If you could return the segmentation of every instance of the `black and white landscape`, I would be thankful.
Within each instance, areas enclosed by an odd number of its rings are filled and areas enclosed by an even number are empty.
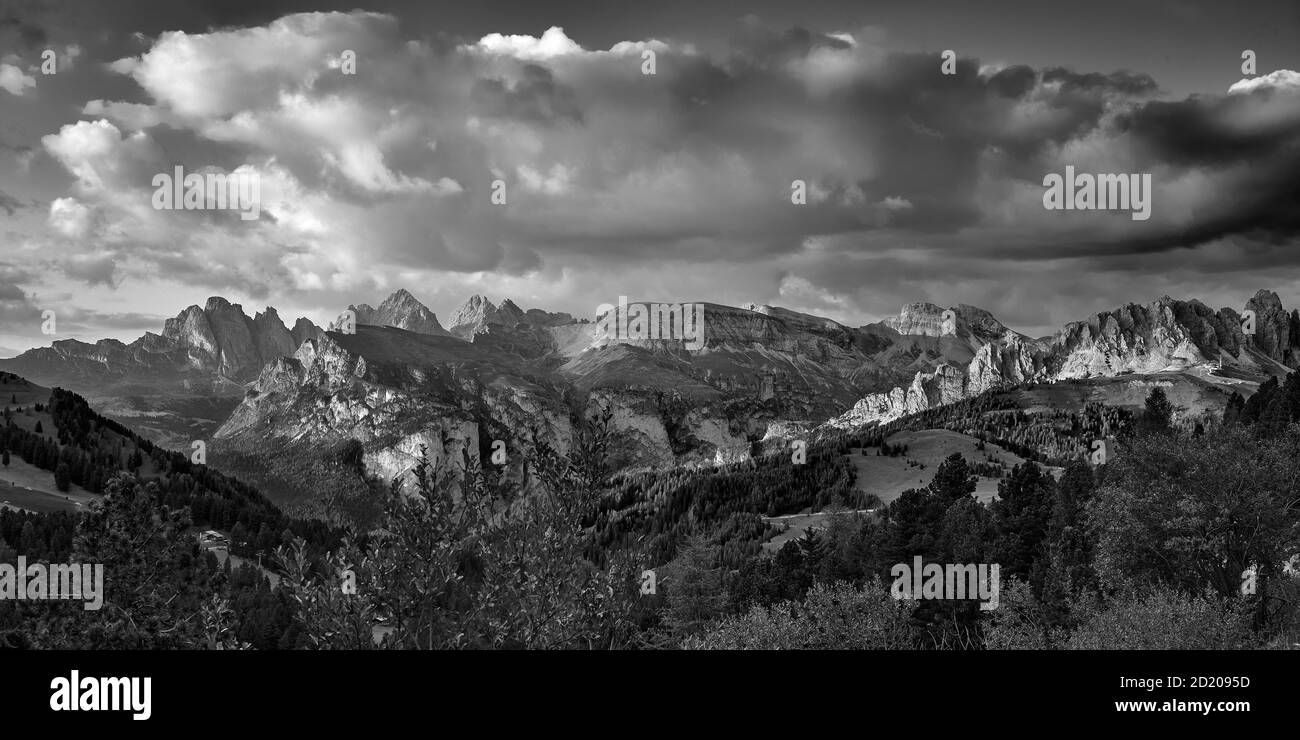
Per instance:
[[[0,649],[500,649],[1281,650],[1300,647],[1300,122],[1300,6],[1286,0],[1051,3],[606,3],[371,3],[97,3],[15,1],[0,6]],[[74,594],[47,574],[88,565]]]

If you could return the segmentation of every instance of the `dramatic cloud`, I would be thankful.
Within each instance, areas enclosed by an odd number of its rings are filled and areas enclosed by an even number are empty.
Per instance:
[[[1143,270],[1093,290],[1147,298],[1156,259],[1177,260],[1181,270],[1254,269],[1262,256],[1294,266],[1300,221],[1300,83],[1287,70],[1239,81],[1223,92],[1170,100],[1147,74],[987,63],[964,57],[945,75],[939,52],[887,51],[881,29],[774,29],[747,18],[721,52],[648,37],[588,50],[556,26],[536,36],[492,33],[476,39],[410,38],[395,16],[355,12],[290,15],[258,27],[162,33],[134,56],[108,60],[108,69],[139,94],[83,101],[84,120],[66,123],[42,139],[44,152],[70,176],[69,192],[50,200],[41,257],[67,278],[95,286],[155,278],[250,297],[287,296],[305,305],[347,305],[404,284],[432,303],[454,303],[476,287],[580,312],[595,290],[681,299],[777,302],[859,321],[913,300],[992,302],[1035,327],[1058,319],[1016,305],[1051,305],[1053,292],[1075,289],[1053,275],[1065,272]],[[1043,178],[1068,168],[1087,173],[1150,174],[1151,218],[1136,222],[1125,212],[1044,209]],[[153,178],[178,166],[195,173],[246,173],[260,178],[260,219],[211,210],[155,210]],[[997,286],[1017,279],[1037,282],[1011,291]],[[1184,278],[1166,269],[1166,286]]]

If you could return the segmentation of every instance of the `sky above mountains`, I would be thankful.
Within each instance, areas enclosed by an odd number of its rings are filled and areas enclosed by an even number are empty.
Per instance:
[[[580,2],[372,3],[355,12],[350,2],[0,2],[0,354],[63,338],[131,340],[209,294],[325,324],[349,303],[372,303],[404,286],[445,320],[471,293],[585,317],[619,298],[777,304],[858,325],[895,313],[908,301],[980,305],[1027,335],[1042,335],[1093,312],[1166,294],[1237,308],[1261,286],[1278,291],[1289,305],[1300,295],[1300,5],[1290,1],[1034,3],[1006,2]],[[233,212],[154,209],[154,177],[178,166],[258,175],[261,218],[245,221]],[[1134,221],[1127,212],[1046,210],[1042,179],[1069,166],[1083,172],[1151,174],[1151,219]],[[44,309],[57,313],[58,335],[40,334]],[[790,203],[793,180],[806,182],[807,204]],[[57,74],[41,74],[42,51],[55,51]],[[942,73],[944,49],[956,51],[955,74]],[[1256,55],[1256,74],[1242,72],[1242,51]],[[344,74],[343,51],[355,52],[356,74]],[[645,51],[655,54],[655,75],[643,74]],[[504,204],[491,200],[497,180],[504,184]]]

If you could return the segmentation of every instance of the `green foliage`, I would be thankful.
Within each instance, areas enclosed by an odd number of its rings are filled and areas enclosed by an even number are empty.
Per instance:
[[[282,585],[297,606],[300,625],[311,646],[323,649],[357,649],[372,646],[371,627],[379,617],[392,629],[380,646],[411,649],[501,648],[617,648],[632,644],[640,566],[630,556],[613,558],[601,568],[588,555],[593,542],[587,524],[593,517],[603,475],[608,431],[600,424],[596,429],[582,430],[568,459],[541,445],[531,454],[526,492],[518,495],[500,481],[489,481],[475,464],[435,478],[425,457],[415,468],[409,496],[395,482],[380,532],[365,546],[350,539],[320,567],[312,566],[298,543],[280,552],[286,574]],[[340,575],[349,570],[355,575],[356,594],[342,593]]]
[[[1162,388],[1157,386],[1150,391],[1145,402],[1144,410],[1138,421],[1138,427],[1144,434],[1161,434],[1168,433],[1171,429],[1175,409]]]
[[[1300,477],[1300,430],[1294,430],[1278,440],[1263,439],[1238,426],[1214,429],[1199,437],[1182,436],[1175,444],[1159,436],[1134,439],[1107,467],[1105,480],[1089,510],[1090,527],[1098,533],[1096,567],[1103,586],[1115,590],[1131,582],[1162,584],[1192,595],[1207,587],[1224,596],[1239,592],[1243,572],[1253,564],[1262,566],[1264,580],[1300,548],[1300,517],[1297,513],[1295,487]]]
[[[1053,478],[1034,463],[1027,463],[1015,467],[1008,478],[1000,482],[998,499],[991,504],[992,522],[995,537],[989,551],[990,561],[1000,563],[1003,578],[1020,577],[1029,578],[1035,565],[1046,558],[1048,529],[1053,512],[1056,484]],[[1033,578],[1037,590],[1041,576]]]
[[[1085,463],[1076,462],[1066,468],[1058,483],[1047,536],[1046,574],[1043,579],[1041,597],[1053,621],[1060,622],[1065,618],[1068,600],[1083,592],[1097,590],[1097,578],[1093,563],[1095,556],[1095,536],[1088,526],[1087,509],[1094,496],[1096,484],[1093,472]]]
[[[660,569],[666,593],[666,602],[662,618],[663,625],[673,638],[678,639],[699,633],[709,622],[723,615],[727,600],[723,585],[722,571],[717,566],[717,547],[710,545],[704,536],[694,536],[682,547],[673,563]]]
[[[784,601],[768,607],[756,606],[742,615],[725,619],[699,637],[687,639],[683,646],[689,649],[746,649],[765,650],[784,649],[861,650],[906,649],[911,648],[914,638],[906,603],[892,599],[887,588],[876,582],[857,587],[842,582],[826,585],[816,584],[802,601]]]
[[[1062,644],[1066,649],[1171,650],[1247,649],[1255,645],[1250,628],[1250,609],[1244,599],[1223,599],[1211,594],[1188,595],[1172,589],[1158,589],[1148,593],[1127,593],[1105,604],[1081,600],[1074,608],[1079,625]]]
[[[1034,595],[1029,583],[1019,579],[1001,580],[998,608],[990,611],[983,624],[984,648],[991,650],[1044,650],[1058,647],[1057,643],[1068,634],[1054,626],[1050,613]]]
[[[760,553],[760,543],[778,532],[775,527],[763,523],[758,515],[776,516],[835,505],[863,509],[869,500],[854,487],[854,469],[847,457],[851,442],[845,438],[810,443],[805,464],[793,465],[788,452],[762,457],[751,462],[697,471],[678,470],[617,476],[599,505],[595,523],[600,550],[615,551],[629,547],[644,548],[654,563],[671,561],[679,544],[695,534],[709,534],[721,548],[722,565],[733,568]]]
[[[23,629],[34,647],[61,649],[179,649],[205,644],[197,620],[203,600],[213,593],[207,578],[196,569],[193,541],[183,533],[189,524],[186,512],[160,505],[158,488],[121,474],[109,483],[103,503],[78,521],[69,559],[73,563],[104,564],[103,605],[99,610],[84,610],[80,600],[20,604]]]
[[[56,467],[54,473],[55,484],[57,489],[61,492],[66,492],[70,490],[71,483],[70,474],[70,469],[65,462],[60,462]]]

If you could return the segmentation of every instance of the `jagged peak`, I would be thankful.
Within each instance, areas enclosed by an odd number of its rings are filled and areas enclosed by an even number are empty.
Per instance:
[[[262,311],[256,312],[253,320],[255,324],[259,324],[273,322],[283,327],[283,322],[276,309],[272,306],[268,306]]]
[[[204,308],[204,312],[210,312],[224,310],[235,309],[243,313],[241,304],[235,304],[220,296],[213,296],[208,298]]]
[[[462,326],[477,323],[487,319],[497,312],[497,307],[485,297],[479,294],[473,294],[451,317],[451,326]]]
[[[428,308],[412,294],[404,288],[399,288],[387,297],[379,306],[379,311],[392,310],[398,308],[410,308],[429,312]]]
[[[1278,294],[1271,290],[1260,288],[1247,302],[1247,306],[1270,306],[1280,308],[1282,307],[1282,303]]]

